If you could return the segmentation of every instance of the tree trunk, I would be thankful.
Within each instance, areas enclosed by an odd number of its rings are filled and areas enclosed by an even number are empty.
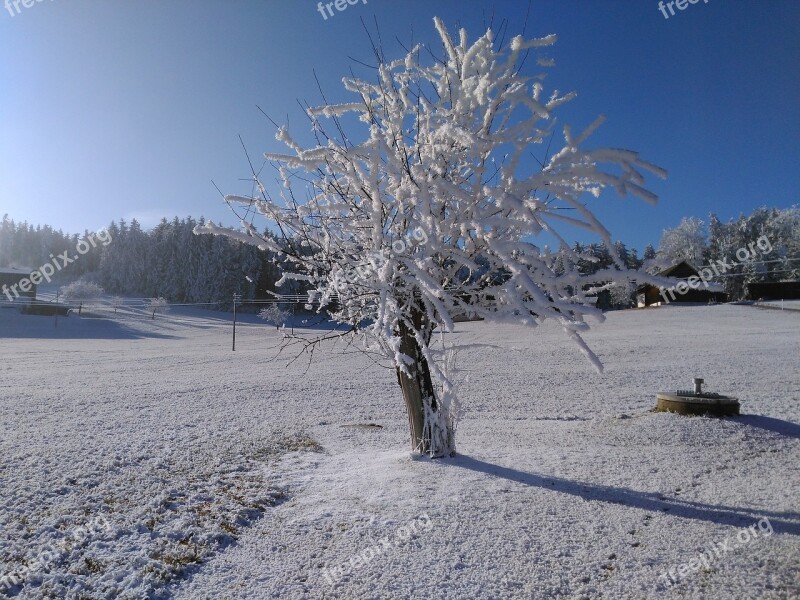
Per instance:
[[[412,451],[428,454],[434,458],[454,454],[453,433],[447,415],[442,414],[437,399],[428,363],[421,350],[412,330],[402,323],[399,330],[401,352],[412,359],[412,364],[407,365],[408,375],[397,367],[398,382],[402,390],[409,421]],[[415,326],[422,323],[422,311],[415,310],[412,316]]]

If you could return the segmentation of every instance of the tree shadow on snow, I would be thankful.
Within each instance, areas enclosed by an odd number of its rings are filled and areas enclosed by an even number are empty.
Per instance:
[[[52,317],[24,315],[19,320],[0,322],[0,339],[66,339],[73,340],[77,339],[94,340],[131,340],[148,338],[175,339],[175,336],[152,331],[137,329],[120,322],[107,319],[93,318],[81,319],[75,316],[60,317],[57,329]]]
[[[800,439],[800,425],[796,423],[775,418],[757,415],[742,415],[737,417],[732,417],[731,420],[748,426],[757,428],[772,432],[788,437],[796,439]]]
[[[533,487],[537,487],[567,494],[589,500],[618,504],[649,511],[665,513],[679,517],[739,527],[751,525],[763,517],[768,518],[776,533],[781,533],[800,536],[800,513],[756,510],[700,503],[666,497],[661,494],[575,481],[557,477],[539,475],[493,464],[469,456],[459,455],[447,461],[450,465],[493,476]]]

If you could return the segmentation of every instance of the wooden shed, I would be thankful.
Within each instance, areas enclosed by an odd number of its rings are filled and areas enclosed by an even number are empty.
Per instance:
[[[686,261],[682,261],[656,274],[659,276],[674,279],[676,283],[669,287],[661,287],[650,284],[643,284],[637,288],[637,306],[641,307],[656,306],[673,303],[697,303],[726,302],[728,298],[721,285],[703,281],[698,270]],[[691,278],[697,278],[692,280],[693,285],[689,284]]]
[[[37,286],[30,281],[31,270],[4,268],[0,268],[0,302],[7,302],[22,299],[28,301],[36,301],[36,296]],[[20,289],[23,284],[27,291]]]

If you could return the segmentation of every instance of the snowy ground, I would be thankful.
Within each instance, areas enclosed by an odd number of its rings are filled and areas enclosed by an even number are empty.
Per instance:
[[[407,450],[407,423],[395,375],[359,353],[319,352],[312,363],[276,356],[277,330],[251,320],[237,329],[237,352],[231,352],[229,316],[211,313],[172,314],[151,320],[124,310],[114,318],[64,318],[21,317],[9,309],[0,310],[0,577],[17,574],[22,585],[0,587],[0,594],[21,598],[797,598],[800,594],[800,313],[749,306],[671,307],[613,313],[586,338],[607,366],[599,376],[555,327],[533,331],[475,323],[461,323],[449,341],[494,344],[495,348],[471,348],[459,353],[465,414],[458,433],[460,457],[436,461],[413,459]],[[689,387],[693,376],[704,376],[708,389],[739,396],[745,416],[720,420],[651,413],[657,391]],[[671,568],[678,583],[668,586],[663,575]]]
[[[770,300],[766,301],[759,301],[754,304],[759,307],[764,307],[775,308],[783,310],[800,310],[800,300]]]

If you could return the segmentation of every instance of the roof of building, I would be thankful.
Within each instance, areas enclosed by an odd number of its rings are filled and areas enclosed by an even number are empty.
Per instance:
[[[686,278],[699,275],[698,270],[685,260],[683,260],[658,273],[659,276],[667,277]]]
[[[4,268],[0,268],[0,274],[11,274],[26,275],[26,276],[31,274],[32,270],[28,269],[24,269],[10,268],[2,267]]]

